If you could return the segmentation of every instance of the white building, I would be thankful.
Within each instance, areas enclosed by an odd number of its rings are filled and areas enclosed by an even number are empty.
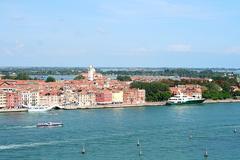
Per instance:
[[[94,75],[96,72],[95,68],[91,65],[90,64],[88,71],[88,79],[89,81],[93,81],[94,79]]]
[[[39,92],[35,92],[27,91],[28,92],[23,92],[21,93],[22,105],[30,106],[34,106],[39,105]]]
[[[77,98],[78,104],[78,105],[82,107],[87,106],[92,106],[96,105],[96,97],[94,93],[79,93]]]

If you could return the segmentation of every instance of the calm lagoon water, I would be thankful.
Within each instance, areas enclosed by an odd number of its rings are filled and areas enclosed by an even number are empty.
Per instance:
[[[39,79],[46,80],[48,76],[52,76],[53,77],[57,80],[72,80],[78,75],[30,75],[31,78],[35,78]]]
[[[221,104],[209,104],[161,107],[148,107],[117,109],[97,109],[91,110],[53,111],[46,113],[4,113],[0,114],[0,159],[6,160],[13,159],[36,160],[77,160],[81,159],[92,160],[136,160],[140,159],[145,160],[199,160],[204,159],[203,155],[206,147],[209,154],[208,160],[240,160],[240,103]],[[34,124],[46,121],[60,121],[64,123],[64,127],[60,128],[36,128]],[[143,155],[139,157],[139,148],[136,146],[138,137],[140,140]],[[83,142],[85,144],[86,154],[80,154]],[[239,129],[239,133],[232,133],[235,128]],[[193,139],[188,139],[191,134]]]

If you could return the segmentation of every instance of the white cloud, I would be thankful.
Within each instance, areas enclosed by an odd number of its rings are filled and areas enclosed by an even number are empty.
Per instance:
[[[190,52],[192,49],[191,45],[187,44],[171,44],[173,45],[169,45],[167,48],[167,51],[174,52]]]
[[[104,52],[108,55],[126,56],[143,56],[148,55],[154,52],[153,51],[153,50],[149,48],[145,47],[138,47],[134,48],[123,49],[109,50]]]
[[[11,17],[11,20],[14,21],[24,21],[25,19],[25,17],[23,16],[18,16],[20,15]]]
[[[13,55],[13,53],[11,49],[7,48],[0,48],[0,56],[1,54],[6,55]]]
[[[19,49],[24,48],[25,45],[21,42],[17,40],[16,39],[15,45],[15,49]]]
[[[209,18],[213,15],[212,14],[204,8],[199,8],[201,7],[197,6],[190,5],[186,3],[185,4],[177,2],[172,2],[165,0],[129,0],[127,4],[123,1],[119,1],[118,3],[110,3],[100,6],[100,9],[106,13],[110,13],[112,15],[129,18],[134,17],[144,17],[153,18],[170,17],[174,17],[195,18]]]
[[[105,12],[115,15],[119,16],[123,16],[136,15],[137,13],[137,12],[130,8],[126,8],[122,7],[124,8],[117,6],[116,6],[112,4],[108,4],[100,6],[100,9]]]
[[[98,32],[96,33],[102,34],[106,34],[107,33],[105,29],[101,27],[97,27],[96,31]]]
[[[141,53],[148,53],[152,51],[150,48],[142,47],[138,47],[140,48],[135,48],[130,50],[130,52]]]
[[[240,54],[240,47],[232,47],[228,48],[225,50],[227,53]]]
[[[2,47],[0,45],[0,54],[7,55],[14,55],[20,52],[24,47],[25,46],[24,43],[23,43],[18,40],[14,41],[16,42],[3,42]]]

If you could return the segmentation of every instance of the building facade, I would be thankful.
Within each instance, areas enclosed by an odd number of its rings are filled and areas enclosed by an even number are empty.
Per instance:
[[[6,97],[6,93],[1,91],[0,92],[0,108],[6,108],[7,101]]]
[[[112,92],[107,90],[102,90],[104,91],[100,91],[96,93],[96,103],[99,104],[112,104]]]
[[[60,97],[59,97],[57,93],[45,92],[44,93],[40,93],[39,98],[39,105],[44,106],[59,106]]]
[[[6,107],[9,108],[15,108],[19,106],[20,106],[21,102],[21,96],[17,93],[19,92],[7,92],[6,95]]]
[[[24,91],[26,92],[22,92],[21,95],[21,104],[25,106],[35,106],[39,105],[39,92],[35,91],[31,92],[33,91]]]
[[[96,104],[96,97],[94,93],[80,93],[82,92],[78,93],[77,101],[79,106],[81,107],[90,106],[95,106]]]
[[[123,91],[113,91],[112,94],[112,103],[115,104],[119,104],[123,103]]]
[[[126,89],[125,91],[124,89],[123,96],[123,103],[126,104],[144,104],[145,102],[145,90],[139,89]]]

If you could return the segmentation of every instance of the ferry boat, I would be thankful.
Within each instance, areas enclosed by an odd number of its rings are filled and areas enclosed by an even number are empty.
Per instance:
[[[39,123],[36,125],[38,128],[45,127],[63,127],[63,123],[59,122],[47,122],[43,123]]]
[[[43,112],[51,110],[53,107],[45,106],[27,106],[28,110],[28,112]]]
[[[205,99],[204,99],[200,96],[189,96],[182,93],[178,94],[168,99],[167,103],[166,103],[167,105],[186,104],[194,104],[203,103]]]

